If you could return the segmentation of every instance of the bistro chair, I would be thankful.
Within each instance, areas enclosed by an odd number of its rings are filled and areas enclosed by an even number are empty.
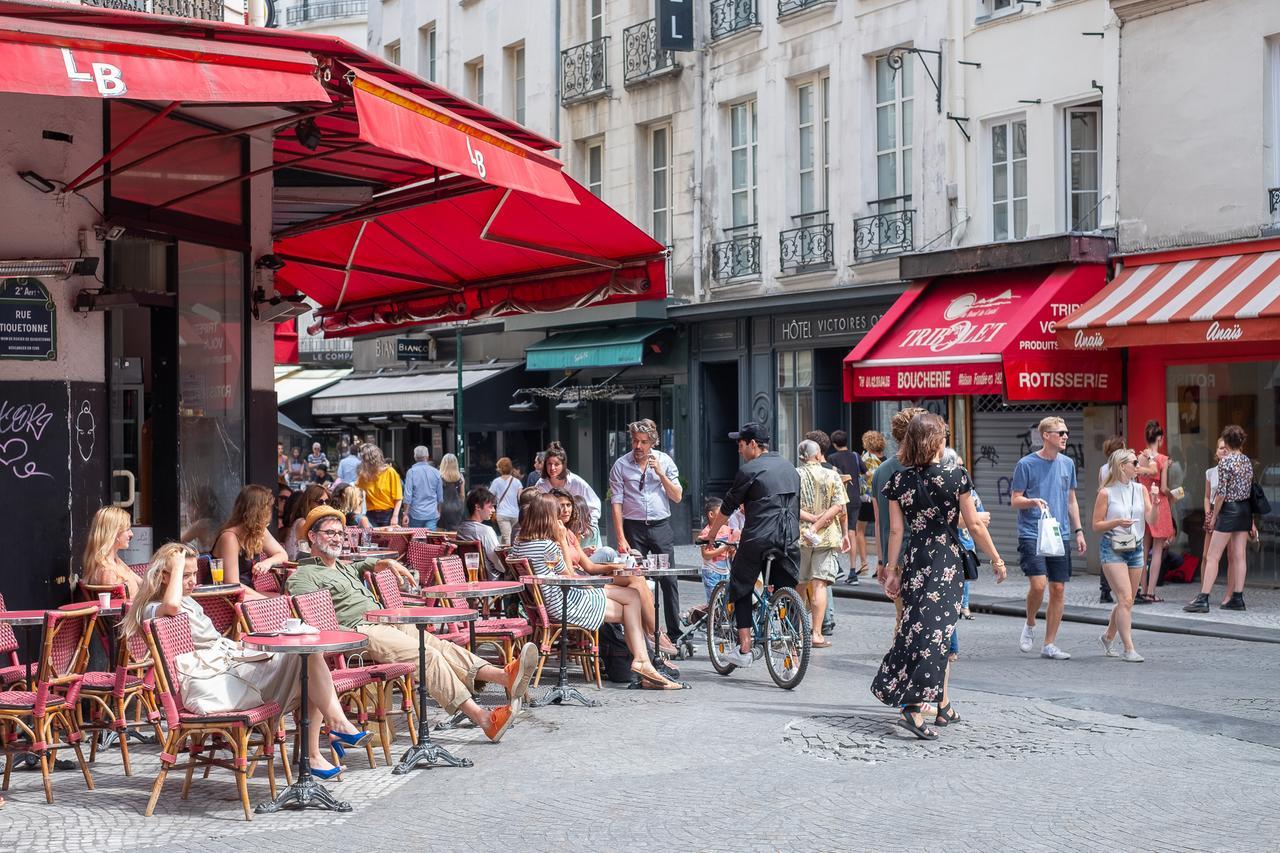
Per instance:
[[[31,752],[38,754],[47,804],[53,802],[50,772],[54,766],[58,748],[68,745],[74,749],[88,789],[93,791],[94,783],[81,746],[82,735],[76,723],[76,710],[91,637],[98,610],[97,605],[87,604],[78,609],[45,611],[43,641],[34,691],[0,691],[0,741],[6,758],[2,790],[8,790],[14,756],[20,753]],[[19,742],[17,734],[26,735],[27,743]],[[54,738],[60,729],[63,738]]]
[[[557,654],[556,647],[560,634],[560,619],[551,620],[546,610],[542,595],[541,587],[533,584],[523,584],[520,595],[529,623],[532,627],[533,641],[538,645],[540,658],[533,685],[538,687],[545,663],[552,654]],[[598,689],[602,688],[599,654],[598,631],[592,631],[569,624],[568,655],[582,666],[585,681],[594,680]],[[534,575],[527,559],[509,559],[505,562],[517,579]]]
[[[236,605],[245,599],[243,587],[234,590],[207,592],[194,591],[191,597],[199,603],[204,612],[222,635],[231,639],[238,639],[240,626]]]
[[[438,606],[436,599],[429,600],[405,596],[401,590],[394,572],[390,570],[383,570],[375,573],[366,572],[364,576],[366,585],[374,592],[375,597],[383,608],[392,609],[409,606]],[[469,642],[469,631],[455,623],[428,626],[427,628],[439,639],[466,646]]]
[[[466,570],[466,578],[469,583],[489,579],[483,553],[479,542],[472,540],[459,540],[456,545],[456,551],[454,556],[458,557],[465,565],[467,554],[479,554],[478,568],[476,571]]]
[[[417,744],[417,732],[412,699],[415,670],[415,665],[408,663],[372,663],[350,668],[341,654],[325,655],[340,695],[343,687],[338,687],[340,678],[368,679],[362,683],[370,686],[374,700],[371,716],[378,724],[379,736],[387,764],[392,764],[390,747],[394,732],[390,711],[392,688],[400,690],[402,700],[401,705],[413,744]],[[321,630],[344,630],[338,621],[329,591],[322,589],[292,597],[294,608],[304,622]],[[367,744],[370,766],[375,766],[371,745]]]
[[[529,637],[534,633],[529,619],[517,617],[489,617],[487,613],[488,601],[481,602],[486,609],[484,617],[475,623],[476,644],[488,643],[496,645],[500,648],[504,665],[513,659],[516,643],[523,638]],[[456,555],[438,558],[434,561],[439,584],[459,584],[467,582],[465,570],[462,559]],[[465,598],[448,600],[449,607],[473,607]]]
[[[153,786],[144,815],[152,816],[167,775],[176,765],[179,750],[187,746],[188,762],[178,767],[187,771],[181,798],[187,800],[195,769],[217,766],[234,771],[246,821],[252,819],[248,790],[248,768],[262,760],[266,761],[271,797],[276,795],[274,764],[276,736],[282,713],[277,703],[268,702],[250,709],[207,715],[202,715],[184,708],[178,688],[176,659],[181,655],[195,650],[186,613],[171,617],[162,617],[144,622],[144,635],[154,661],[157,687],[168,729],[161,752],[161,768]],[[222,748],[231,751],[230,759],[219,759],[217,754]]]
[[[356,551],[361,543],[362,531],[365,529],[358,525],[347,525],[344,529],[343,545],[345,550],[350,551]]]
[[[7,624],[0,624],[0,686],[26,681],[30,673],[30,668],[26,665],[22,664],[18,656],[19,644],[12,627]],[[0,595],[0,612],[6,609],[3,595]]]
[[[453,552],[454,548],[452,544],[435,543],[423,540],[412,540],[405,554],[405,561],[409,568],[418,573],[420,585],[427,586],[434,583],[435,567],[430,561],[436,558],[446,556]]]
[[[140,577],[145,577],[146,574],[150,566],[149,562],[128,564],[129,569],[131,570]]]

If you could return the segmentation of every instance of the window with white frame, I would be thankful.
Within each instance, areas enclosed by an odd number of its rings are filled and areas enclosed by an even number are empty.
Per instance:
[[[401,59],[401,48],[400,41],[396,40],[385,45],[385,56],[388,61],[399,66]]]
[[[1027,129],[1025,119],[1016,119],[990,125],[992,239],[996,241],[1026,238],[1028,210],[1027,199]]]
[[[604,0],[590,0],[589,22],[590,32],[589,40],[594,42],[603,38],[604,32]]]
[[[435,23],[431,23],[419,28],[419,71],[428,81],[437,82],[437,29]]]
[[[471,100],[480,105],[484,105],[485,79],[484,59],[480,58],[467,63],[467,93]]]
[[[982,18],[998,16],[1011,13],[1017,10],[1020,4],[1018,0],[977,0],[977,18]]]
[[[519,124],[524,124],[526,117],[526,90],[525,47],[522,43],[510,48],[508,52],[509,70],[511,85],[512,118]]]
[[[800,84],[796,87],[798,134],[798,155],[799,224],[803,226],[815,223],[822,217],[812,216],[826,211],[828,203],[829,173],[829,77],[824,76]]]
[[[1101,107],[1096,105],[1068,108],[1065,113],[1067,162],[1066,166],[1068,231],[1093,231],[1099,228],[1101,148]]]
[[[877,213],[885,213],[907,208],[912,194],[913,158],[914,63],[912,54],[903,53],[901,67],[895,70],[890,66],[887,55],[875,59],[876,156]]]
[[[805,433],[814,429],[813,416],[813,350],[777,352],[777,440],[776,449],[794,464],[798,445]]]
[[[602,197],[603,181],[603,141],[593,141],[586,143],[586,167],[585,184],[589,192],[598,197]]]
[[[671,139],[671,129],[667,124],[649,129],[649,167],[650,191],[651,234],[655,240],[667,246],[672,242],[671,227],[672,200],[673,196],[671,160],[672,156]]]
[[[757,165],[758,141],[757,101],[753,99],[729,107],[730,129],[731,215],[731,226],[736,229],[757,223]]]

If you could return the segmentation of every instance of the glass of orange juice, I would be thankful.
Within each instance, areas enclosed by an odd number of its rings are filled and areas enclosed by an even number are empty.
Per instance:
[[[212,559],[210,562],[210,567],[211,579],[214,584],[219,584],[223,583],[224,577],[223,561],[220,559]]]

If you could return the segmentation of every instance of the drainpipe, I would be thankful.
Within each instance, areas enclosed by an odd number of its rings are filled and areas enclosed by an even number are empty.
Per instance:
[[[950,241],[951,248],[959,247],[966,234],[969,217],[967,186],[968,150],[963,136],[953,123],[948,122],[949,128],[948,160],[956,185],[956,220]],[[954,115],[966,116],[966,77],[970,66],[956,65],[956,71],[949,76],[952,82],[949,88],[947,110]],[[965,4],[951,3],[950,8],[950,36],[953,59],[965,58],[965,40],[964,12],[959,10],[968,9]]]
[[[695,126],[695,140],[692,195],[693,209],[692,285],[694,303],[703,302],[702,280],[704,261],[703,206],[703,172],[705,145],[704,97],[705,63],[706,54],[700,28],[695,24],[694,108]]]
[[[554,7],[554,34],[552,40],[552,62],[553,78],[555,82],[553,96],[553,131],[552,136],[556,141],[560,141],[561,86],[560,73],[561,29],[561,0],[555,0]]]

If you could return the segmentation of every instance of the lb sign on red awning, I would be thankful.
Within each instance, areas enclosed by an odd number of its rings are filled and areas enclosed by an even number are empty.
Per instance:
[[[1057,324],[1103,287],[1105,273],[1101,265],[1065,265],[1050,269],[1008,271],[936,280],[913,285],[845,360],[845,387],[847,400],[918,398],[932,396],[1002,394],[1010,400],[1108,402],[1120,400],[1122,376],[1120,358],[1115,352],[1066,357],[1060,350],[1056,335]]]

